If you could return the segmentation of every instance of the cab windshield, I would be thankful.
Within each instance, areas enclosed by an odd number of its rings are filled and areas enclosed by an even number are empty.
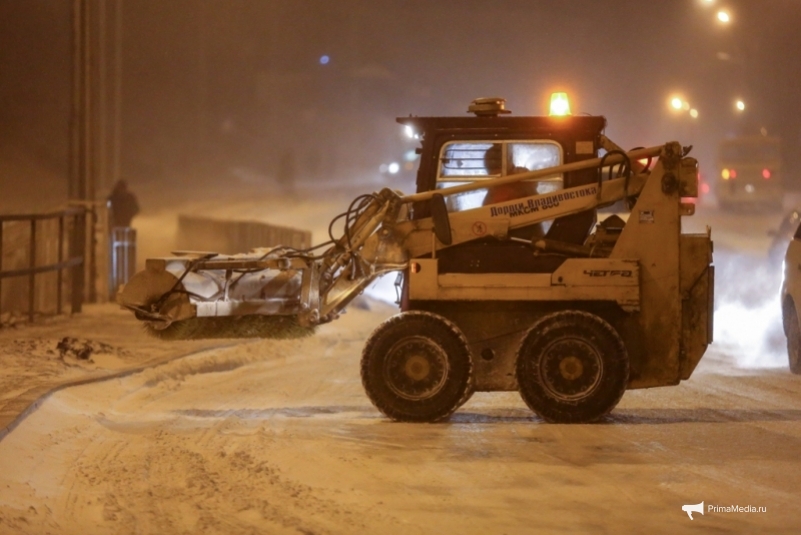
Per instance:
[[[437,178],[437,189],[532,171],[560,165],[564,161],[560,144],[550,141],[526,141],[459,141],[446,143],[441,150]],[[459,211],[522,197],[554,191],[563,188],[563,177],[560,173],[548,177],[468,192],[446,197],[446,203],[450,211]]]

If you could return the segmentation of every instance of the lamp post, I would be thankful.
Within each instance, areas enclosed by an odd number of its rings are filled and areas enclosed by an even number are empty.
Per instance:
[[[108,72],[107,0],[73,0],[71,13],[72,31],[71,43],[72,67],[71,105],[69,125],[70,141],[68,187],[68,197],[71,204],[85,207],[88,211],[87,226],[88,245],[85,268],[89,283],[87,287],[87,301],[92,302],[97,301],[98,267],[98,257],[103,254],[103,248],[98,252],[97,246],[106,242],[96,236],[98,229],[106,230],[104,225],[98,226],[96,204],[99,187],[108,186],[109,177],[119,178],[121,84],[119,67],[121,60],[120,54],[121,16],[122,0],[115,0],[115,66],[112,105],[109,105]],[[108,110],[113,106],[114,123],[109,133]]]
[[[754,120],[753,106],[755,99],[751,98],[751,83],[749,79],[749,71],[757,68],[755,55],[758,49],[758,42],[754,33],[749,33],[747,28],[737,22],[745,17],[738,18],[737,13],[726,9],[719,9],[715,14],[720,27],[724,29],[725,38],[724,42],[727,49],[717,52],[717,59],[730,66],[730,72],[731,80],[729,86],[734,94],[729,97],[733,103],[734,114],[731,115],[732,108],[728,109],[730,120],[737,122],[736,130],[742,130],[747,127],[745,123]]]

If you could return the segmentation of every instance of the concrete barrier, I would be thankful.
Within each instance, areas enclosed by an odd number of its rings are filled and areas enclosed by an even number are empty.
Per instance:
[[[287,227],[282,227],[254,221],[236,221],[220,220],[197,216],[179,215],[178,224],[178,233],[176,244],[177,250],[190,250],[215,252],[223,254],[233,254],[247,252],[256,247],[270,247],[278,245],[283,245],[293,247],[297,249],[304,249],[311,246],[311,232]]]

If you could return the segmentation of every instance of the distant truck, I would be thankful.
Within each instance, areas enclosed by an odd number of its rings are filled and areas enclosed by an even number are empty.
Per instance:
[[[782,207],[783,190],[781,148],[781,141],[778,137],[756,136],[743,136],[724,140],[720,145],[718,157],[718,172],[715,190],[720,208],[726,210],[741,208],[755,208],[774,209]]]

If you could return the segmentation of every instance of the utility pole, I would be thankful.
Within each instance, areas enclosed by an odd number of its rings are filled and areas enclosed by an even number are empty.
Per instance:
[[[88,45],[86,41],[86,6],[84,0],[73,0],[71,15],[72,28],[71,43],[72,70],[71,79],[71,105],[69,125],[70,141],[68,187],[68,196],[70,204],[84,205],[88,197],[86,162],[88,158],[86,144],[87,118],[85,96],[85,86],[87,65],[84,60]],[[81,313],[85,290],[86,267],[85,263],[72,271],[72,313]],[[70,249],[70,256],[81,256],[86,260],[86,226],[84,216],[79,216],[74,219],[75,229],[71,232]]]
[[[105,243],[105,236],[97,236],[98,230],[105,231],[105,225],[98,225],[98,209],[97,203],[98,189],[108,185],[110,175],[117,176],[119,163],[119,70],[115,71],[114,90],[115,121],[114,128],[114,144],[111,151],[113,172],[109,172],[109,135],[107,83],[108,71],[106,67],[107,59],[107,0],[72,0],[72,91],[70,121],[69,198],[70,204],[83,206],[87,211],[87,219],[84,273],[89,282],[86,294],[88,302],[97,302],[98,262],[98,243]],[[118,0],[115,11],[115,59],[119,62],[119,39],[121,23],[121,1]]]
[[[87,129],[86,82],[88,65],[85,59],[88,49],[86,21],[88,8],[86,0],[72,0],[72,34],[71,38],[72,64],[72,84],[70,124],[69,186],[68,191],[70,202],[80,202],[88,200],[87,175],[87,155],[86,136]]]
[[[114,15],[115,19],[114,30],[114,81],[113,88],[114,94],[113,103],[113,136],[112,161],[111,169],[112,177],[111,183],[116,184],[121,178],[121,144],[122,122],[122,50],[123,28],[123,0],[117,0],[115,4]]]

